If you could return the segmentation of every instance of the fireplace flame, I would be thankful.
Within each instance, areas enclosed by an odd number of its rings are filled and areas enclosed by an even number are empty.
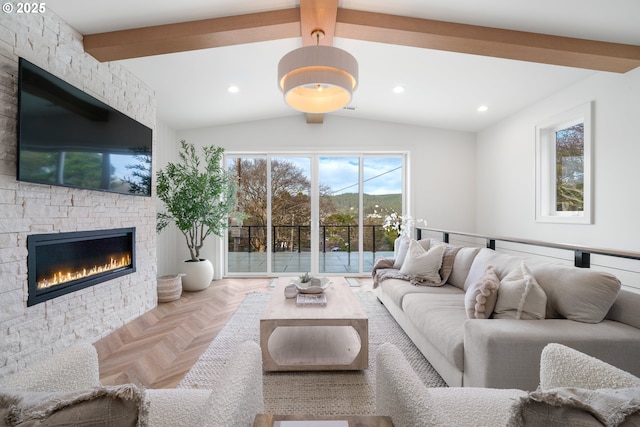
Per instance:
[[[64,272],[60,271],[53,274],[50,278],[46,278],[37,282],[37,289],[44,289],[92,276],[130,266],[131,264],[131,258],[130,254],[126,254],[118,258],[111,256],[108,261],[101,265],[96,265],[90,268],[83,268],[80,270],[73,272]]]

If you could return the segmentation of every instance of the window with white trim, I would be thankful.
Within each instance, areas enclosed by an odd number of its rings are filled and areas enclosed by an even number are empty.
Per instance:
[[[592,176],[591,172],[592,136],[592,101],[549,119],[536,127],[536,221],[543,222],[586,224],[592,224]]]

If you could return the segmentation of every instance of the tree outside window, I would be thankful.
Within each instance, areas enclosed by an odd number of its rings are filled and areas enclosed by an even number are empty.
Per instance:
[[[591,137],[592,103],[588,103],[551,118],[536,127],[536,221],[543,222],[591,224],[591,208],[592,204],[591,191]]]

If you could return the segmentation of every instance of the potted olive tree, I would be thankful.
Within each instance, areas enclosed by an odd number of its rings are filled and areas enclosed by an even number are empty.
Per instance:
[[[157,172],[157,196],[165,205],[165,211],[157,213],[157,231],[159,232],[166,228],[170,223],[174,223],[183,235],[190,253],[190,258],[183,263],[184,272],[183,287],[185,291],[195,291],[207,288],[213,278],[213,265],[209,260],[200,258],[200,251],[206,238],[211,234],[222,236],[228,222],[228,215],[233,210],[236,200],[236,189],[234,176],[224,168],[222,161],[224,149],[216,146],[207,146],[202,148],[203,157],[199,157],[193,144],[189,144],[182,140],[178,163],[168,163],[164,169]]]

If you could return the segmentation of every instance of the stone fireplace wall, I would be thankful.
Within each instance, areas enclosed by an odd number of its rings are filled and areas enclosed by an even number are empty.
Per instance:
[[[51,10],[41,14],[2,14],[0,25],[0,377],[6,375],[77,342],[93,342],[154,307],[156,303],[156,269],[155,198],[133,196],[16,182],[16,150],[18,57],[26,59],[148,126],[154,129],[154,148],[156,144],[155,127],[155,94],[118,63],[100,63],[82,50],[82,36],[62,21]],[[137,269],[135,273],[66,295],[31,307],[27,307],[27,234],[92,230],[136,226],[136,255]]]

